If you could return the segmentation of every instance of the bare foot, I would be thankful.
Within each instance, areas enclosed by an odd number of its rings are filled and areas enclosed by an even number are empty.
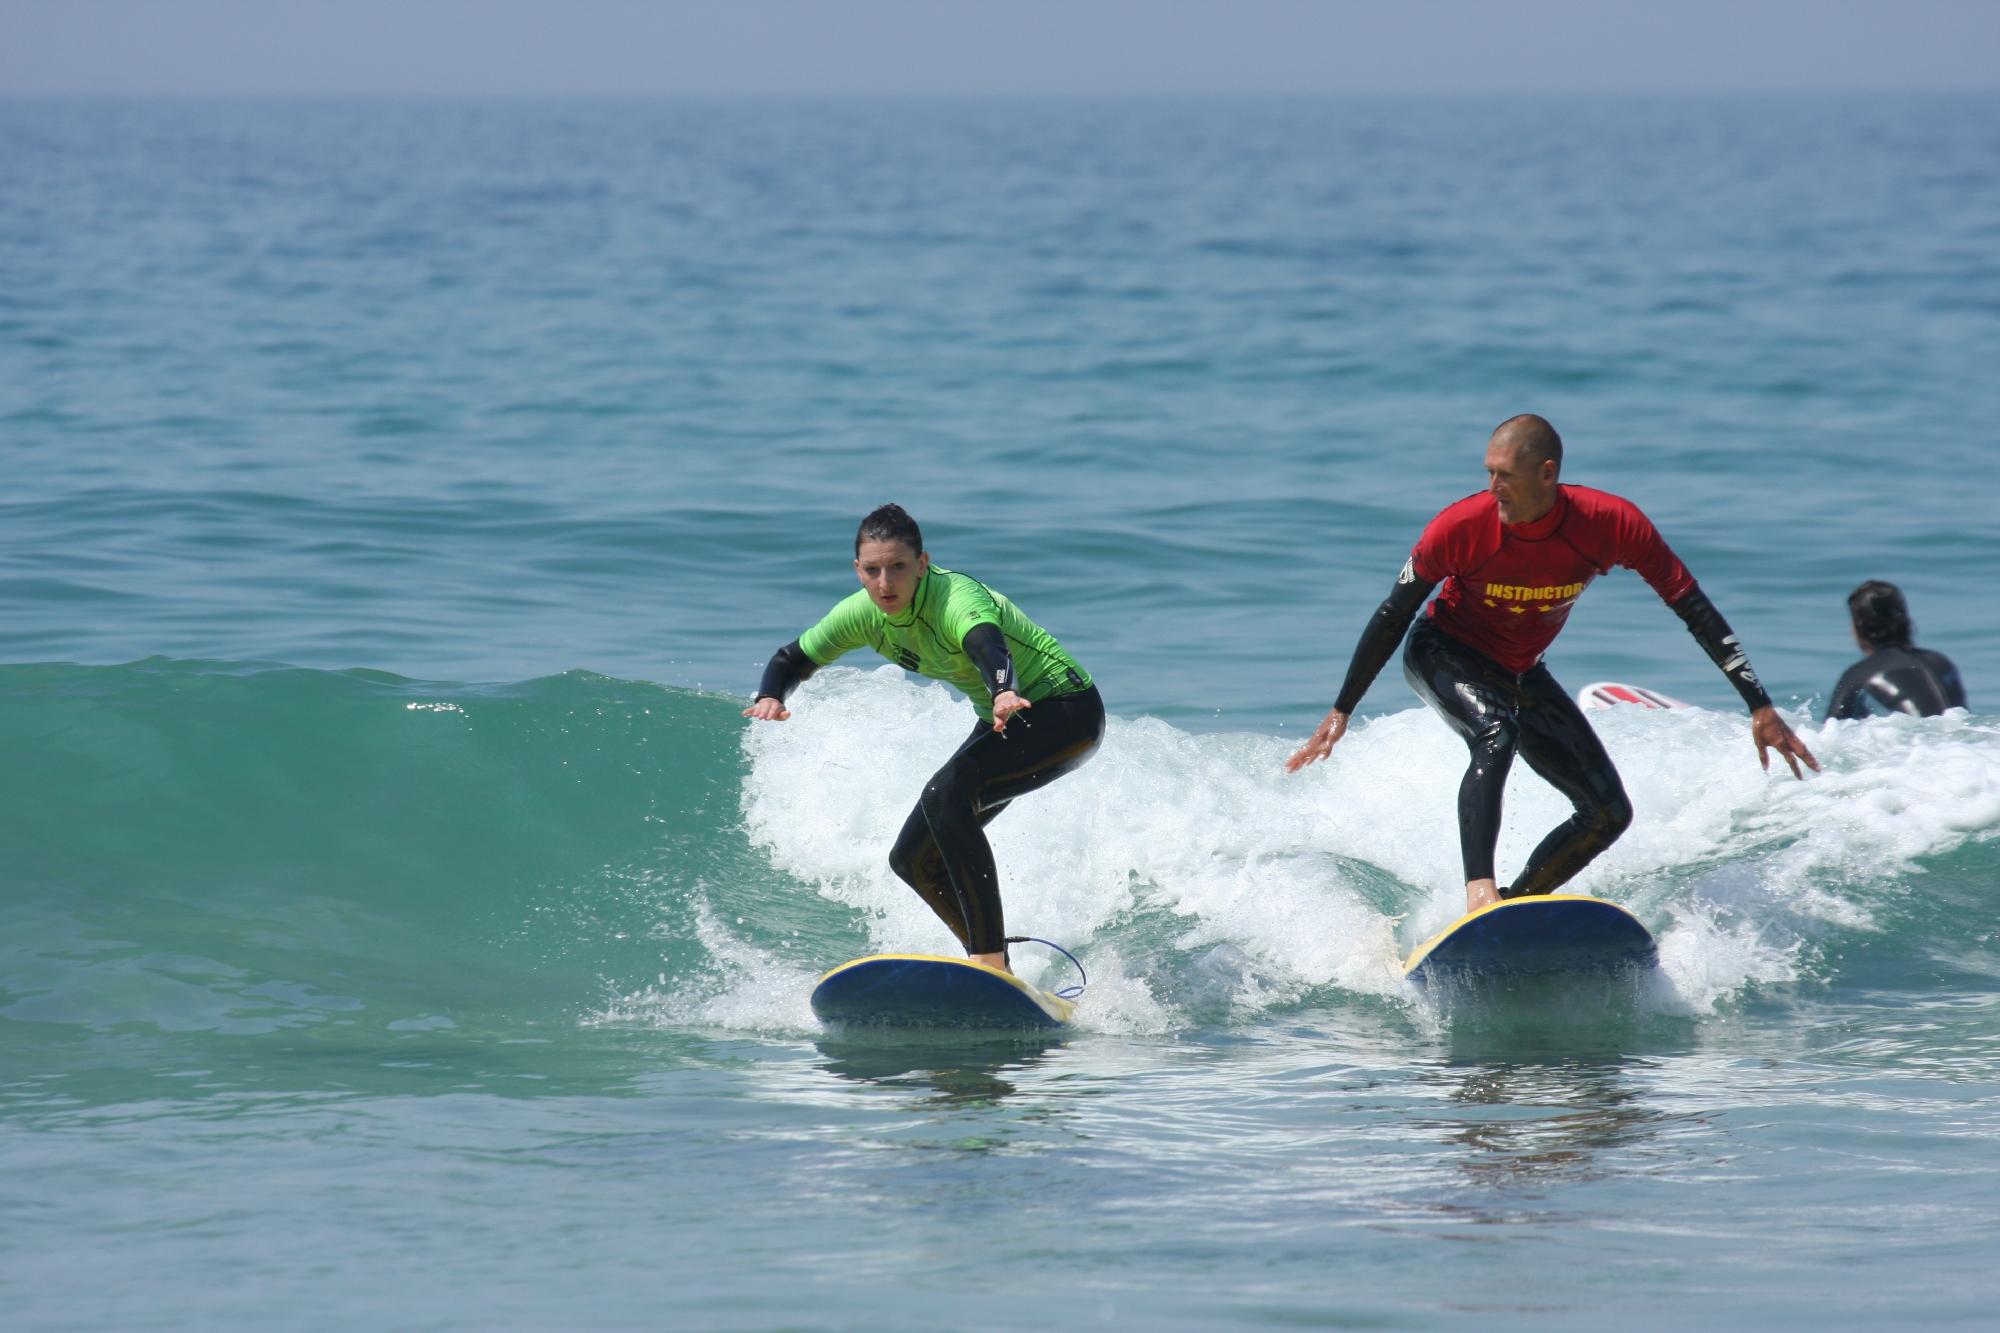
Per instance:
[[[1012,975],[1008,965],[1005,952],[1000,952],[969,955],[970,960]]]
[[[1467,913],[1472,913],[1483,907],[1499,902],[1496,880],[1491,878],[1468,881],[1466,888]]]

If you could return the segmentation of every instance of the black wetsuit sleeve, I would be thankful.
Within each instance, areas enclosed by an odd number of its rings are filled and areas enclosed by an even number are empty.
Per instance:
[[[1954,663],[1942,654],[1930,650],[1918,649],[1917,654],[1931,669],[1941,688],[1945,707],[1968,707],[1967,698],[1962,679]]]
[[[1849,668],[1838,681],[1827,705],[1825,719],[1855,720],[1870,717],[1865,686],[1865,662]]]
[[[979,671],[991,697],[997,697],[1000,693],[1018,689],[1016,676],[1004,634],[992,623],[981,623],[968,630],[962,640],[963,651]]]
[[[818,670],[819,665],[806,655],[797,639],[777,651],[768,662],[755,697],[759,699],[769,697],[783,702],[796,687]]]
[[[1404,637],[1416,615],[1437,584],[1419,579],[1407,565],[1389,594],[1371,616],[1354,651],[1345,680],[1334,705],[1335,710],[1350,715]]]
[[[1770,706],[1771,701],[1729,625],[1698,585],[1670,605],[1709,657],[1719,666],[1751,711]]]

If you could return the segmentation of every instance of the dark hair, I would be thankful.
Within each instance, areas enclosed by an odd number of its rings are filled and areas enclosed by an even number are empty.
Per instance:
[[[1544,461],[1555,461],[1560,472],[1563,455],[1563,447],[1561,437],[1550,422],[1536,414],[1520,414],[1505,421],[1493,432],[1494,436],[1519,447],[1529,463],[1537,467]]]
[[[1847,598],[1855,632],[1872,647],[1909,646],[1914,632],[1905,600],[1898,586],[1879,580],[1871,580],[1860,585]]]
[[[897,504],[889,503],[875,508],[861,521],[855,539],[855,553],[858,559],[860,545],[865,541],[893,541],[905,543],[913,554],[921,554],[924,548],[920,528],[914,519]]]

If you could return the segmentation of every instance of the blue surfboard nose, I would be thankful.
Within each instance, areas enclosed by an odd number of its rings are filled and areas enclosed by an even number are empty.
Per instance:
[[[1005,972],[969,960],[923,955],[879,955],[855,960],[831,971],[819,981],[810,999],[814,1013],[825,1024],[844,1027],[939,1028],[996,1031],[1060,1028],[1070,1020],[1074,1005]]]
[[[1632,913],[1615,903],[1580,895],[1552,895],[1503,901],[1470,913],[1412,952],[1404,973],[1415,984],[1489,976],[1519,976],[1645,968],[1657,963],[1657,946],[1651,933]]]

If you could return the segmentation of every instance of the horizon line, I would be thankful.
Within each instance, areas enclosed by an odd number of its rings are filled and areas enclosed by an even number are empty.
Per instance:
[[[557,102],[798,101],[931,101],[968,102],[1054,100],[1077,101],[1343,101],[1373,98],[1460,101],[1494,99],[1549,101],[1592,99],[1773,99],[1839,96],[1874,97],[1951,97],[2000,95],[2000,81],[1993,84],[1910,85],[1791,85],[1773,88],[1676,86],[1617,88],[1495,88],[1236,89],[1231,88],[1090,90],[1068,89],[806,89],[602,90],[344,89],[298,90],[151,88],[0,89],[0,101],[114,100],[306,102],[340,100],[456,102]]]

